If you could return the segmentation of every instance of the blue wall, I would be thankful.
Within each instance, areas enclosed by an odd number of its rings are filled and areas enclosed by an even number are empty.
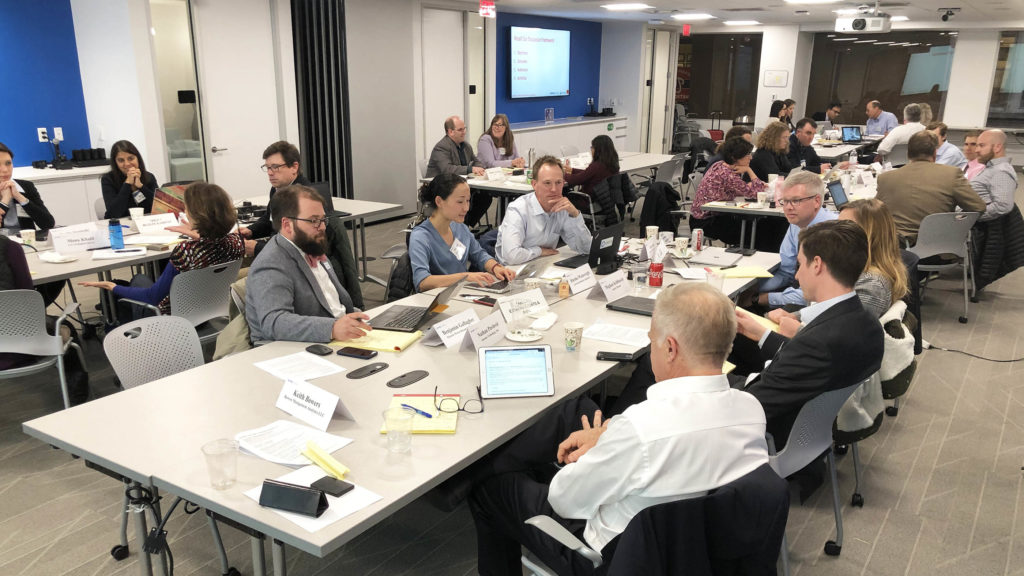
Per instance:
[[[62,127],[65,140],[60,146],[70,159],[72,149],[91,147],[79,67],[72,14],[69,0],[0,0],[0,54],[3,60],[0,100],[0,138],[15,154],[14,166],[28,166],[34,160],[52,160],[52,145],[38,142],[36,127],[45,127],[52,139],[54,127]],[[112,53],[110,74],[116,74],[117,55]]]
[[[600,74],[602,24],[594,22],[498,12],[497,20],[496,75],[496,111],[507,115],[511,122],[519,122],[544,120],[544,108],[553,107],[556,118],[581,115],[587,111],[586,99],[591,96],[597,103]],[[570,31],[570,94],[566,96],[538,98],[510,99],[510,26],[516,26],[563,30]]]

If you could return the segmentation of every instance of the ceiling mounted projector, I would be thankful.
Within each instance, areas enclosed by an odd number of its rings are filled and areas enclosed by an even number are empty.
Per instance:
[[[877,14],[852,17],[837,18],[835,22],[835,32],[864,34],[875,33],[886,33],[891,31],[891,19],[889,15],[885,14]]]

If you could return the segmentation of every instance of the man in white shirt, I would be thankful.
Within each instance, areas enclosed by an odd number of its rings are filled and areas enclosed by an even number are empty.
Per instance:
[[[274,235],[253,262],[247,278],[246,315],[252,341],[257,343],[280,340],[310,342],[325,342],[358,338],[371,328],[365,321],[369,316],[355,310],[351,298],[340,282],[326,257],[326,215],[321,197],[314,189],[305,186],[294,185],[278,189],[270,204],[274,227],[278,234]]]
[[[904,124],[898,126],[889,131],[888,133],[878,145],[877,152],[879,156],[891,155],[897,146],[903,146],[904,150],[911,136],[925,129],[925,127],[921,122],[922,111],[918,104],[910,103],[904,109]],[[898,161],[899,165],[905,163],[905,158]]]
[[[551,156],[543,156],[534,163],[532,184],[534,192],[520,197],[510,204],[500,226],[495,247],[497,259],[504,265],[520,264],[539,257],[556,254],[559,239],[563,240],[574,251],[581,254],[589,252],[592,237],[579,210],[563,195],[564,173],[561,165],[557,159]]]
[[[735,334],[735,306],[721,292],[703,284],[679,284],[663,290],[656,302],[650,331],[652,368],[657,382],[647,390],[647,400],[628,408],[624,413],[602,423],[599,410],[595,413],[592,427],[586,416],[581,417],[583,426],[555,447],[539,447],[549,465],[556,460],[563,466],[547,484],[540,468],[498,474],[479,483],[469,498],[477,530],[478,568],[480,575],[519,574],[520,545],[525,545],[558,574],[594,572],[591,563],[523,521],[540,513],[553,517],[599,552],[606,548],[641,510],[653,505],[706,495],[708,491],[738,479],[767,462],[764,413],[752,395],[731,389],[721,370]],[[532,427],[551,427],[547,417]],[[512,442],[534,439],[526,433]]]

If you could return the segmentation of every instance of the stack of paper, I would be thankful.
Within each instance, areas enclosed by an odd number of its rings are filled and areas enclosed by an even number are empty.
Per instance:
[[[423,336],[422,330],[409,333],[379,329],[370,331],[360,338],[346,341],[332,341],[330,345],[339,346],[348,346],[370,350],[392,352],[399,352],[405,350]]]
[[[263,427],[238,433],[235,437],[241,450],[268,461],[291,466],[304,466],[311,462],[302,452],[310,441],[314,442],[328,454],[336,451],[353,441],[352,440],[317,430],[311,427],[291,421],[279,420]]]

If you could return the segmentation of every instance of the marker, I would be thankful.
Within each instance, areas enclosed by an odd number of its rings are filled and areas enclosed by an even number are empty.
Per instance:
[[[420,415],[427,418],[432,418],[433,416],[431,414],[416,408],[410,405],[402,403],[401,407],[411,410]]]

